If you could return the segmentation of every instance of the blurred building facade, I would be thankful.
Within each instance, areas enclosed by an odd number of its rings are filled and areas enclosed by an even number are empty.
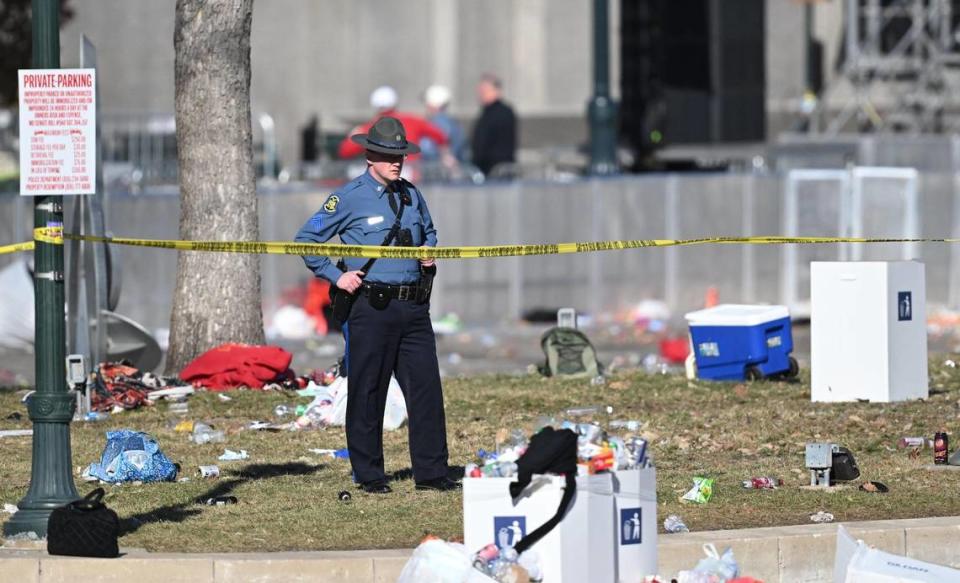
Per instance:
[[[300,155],[300,131],[317,114],[321,132],[342,132],[369,115],[369,92],[380,84],[392,84],[399,92],[401,110],[423,111],[420,93],[430,84],[441,83],[453,89],[452,113],[470,124],[478,110],[473,86],[481,72],[492,71],[503,77],[506,96],[521,117],[521,147],[582,143],[586,138],[585,107],[591,91],[591,2],[584,0],[408,0],[397,2],[386,0],[258,0],[254,7],[252,41],[252,103],[255,116],[266,113],[274,120],[280,160],[285,164],[295,163]],[[77,66],[80,34],[86,34],[98,48],[101,100],[105,114],[170,114],[174,108],[173,52],[174,0],[82,0],[62,36],[63,66]],[[765,0],[767,137],[773,137],[790,126],[800,110],[806,62],[802,4],[789,0]],[[825,63],[835,61],[842,31],[841,2],[818,3],[814,31],[825,45]],[[621,29],[620,0],[611,0],[611,70],[614,98],[619,97],[619,35],[632,33]]]

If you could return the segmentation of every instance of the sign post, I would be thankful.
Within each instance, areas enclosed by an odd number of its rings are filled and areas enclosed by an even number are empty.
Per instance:
[[[35,342],[36,391],[29,400],[28,410],[33,426],[31,482],[27,494],[18,504],[19,511],[4,524],[4,535],[9,536],[30,532],[46,537],[47,521],[52,510],[79,497],[72,476],[69,426],[76,403],[67,390],[65,378],[64,266],[63,245],[36,241],[34,258],[36,335]],[[20,128],[22,150],[28,150],[28,159],[43,163],[24,167],[21,157],[21,195],[34,195],[34,228],[63,226],[62,194],[93,190],[76,180],[83,175],[86,159],[95,153],[89,145],[72,133],[62,134],[64,130],[72,131],[79,118],[75,103],[56,103],[56,99],[81,99],[77,96],[58,96],[61,91],[71,92],[79,88],[65,86],[86,82],[83,72],[59,71],[59,2],[55,0],[32,0],[33,65],[37,70],[21,72],[21,113],[31,105],[23,100],[34,99],[33,120],[47,120],[44,124]],[[56,88],[38,87],[48,82],[52,70]],[[50,97],[44,94],[56,90],[58,97]],[[53,171],[68,167],[66,175]],[[25,77],[35,75],[28,86]],[[42,92],[37,95],[25,95],[34,90]],[[77,159],[82,147],[84,156]],[[71,76],[58,79],[61,74]]]

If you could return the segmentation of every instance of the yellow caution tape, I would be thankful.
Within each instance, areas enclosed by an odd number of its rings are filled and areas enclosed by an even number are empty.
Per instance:
[[[110,237],[83,236],[63,233],[59,228],[39,228],[34,231],[34,241],[62,245],[64,238],[68,239],[122,245],[161,248],[189,251],[222,252],[233,253],[402,259],[434,258],[449,259],[525,256],[537,256],[658,247],[686,246],[716,244],[754,244],[771,245],[794,244],[880,243],[955,243],[960,241],[954,238],[879,238],[758,236],[748,237],[713,237],[689,239],[660,239],[557,243],[550,244],[449,247],[394,247],[284,242],[202,241],[156,240]]]
[[[0,246],[0,255],[17,252],[24,251],[32,251],[35,245],[33,241],[27,242]]]

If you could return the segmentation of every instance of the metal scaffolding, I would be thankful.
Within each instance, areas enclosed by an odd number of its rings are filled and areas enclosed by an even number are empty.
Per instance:
[[[951,89],[960,87],[960,30],[953,16],[953,0],[845,0],[844,62],[839,79],[832,84],[814,115],[826,123],[825,133],[832,135],[845,131],[878,132],[937,133],[960,129],[956,100],[950,99]]]

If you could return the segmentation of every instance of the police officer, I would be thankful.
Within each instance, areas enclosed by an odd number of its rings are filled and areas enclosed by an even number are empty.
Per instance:
[[[391,373],[396,375],[405,398],[408,413],[411,460],[417,489],[452,490],[461,486],[449,478],[445,418],[435,339],[429,314],[429,284],[422,271],[433,267],[434,259],[377,259],[366,273],[361,270],[369,260],[347,257],[338,267],[327,257],[307,256],[303,259],[314,274],[356,297],[343,328],[348,382],[346,437],[355,479],[366,493],[390,493],[384,470],[383,445],[383,418]],[[382,245],[395,228],[394,246],[437,246],[436,231],[425,201],[419,190],[400,176],[406,154],[418,153],[420,147],[407,140],[403,125],[394,117],[381,117],[366,134],[357,134],[351,138],[366,149],[367,171],[329,196],[315,215],[298,231],[295,241],[325,243],[337,234],[344,243],[354,245]],[[393,226],[400,215],[399,230]]]

